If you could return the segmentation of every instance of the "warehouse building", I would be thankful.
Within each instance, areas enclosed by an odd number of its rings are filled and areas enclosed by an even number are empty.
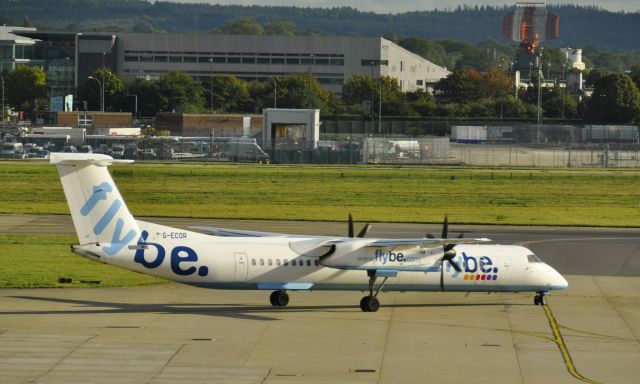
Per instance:
[[[403,91],[426,90],[449,73],[446,68],[441,67],[381,37],[309,36],[265,36],[202,34],[126,33],[50,33],[31,30],[16,31],[14,35],[32,38],[36,46],[51,47],[53,42],[65,41],[65,55],[38,55],[44,59],[53,57],[59,67],[65,69],[57,87],[71,80],[74,87],[83,82],[97,67],[106,66],[121,77],[155,79],[168,72],[176,70],[184,71],[197,80],[201,80],[213,74],[230,74],[245,80],[261,80],[298,73],[312,73],[327,90],[340,94],[343,83],[355,74],[367,75],[377,79],[381,76],[395,77]],[[74,48],[69,49],[69,41]]]

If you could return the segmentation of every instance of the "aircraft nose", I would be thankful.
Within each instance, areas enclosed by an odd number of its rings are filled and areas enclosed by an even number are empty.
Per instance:
[[[551,284],[550,284],[553,289],[563,289],[567,288],[569,284],[568,283],[566,279],[559,273],[554,269],[551,270],[553,270],[553,274],[551,280]]]

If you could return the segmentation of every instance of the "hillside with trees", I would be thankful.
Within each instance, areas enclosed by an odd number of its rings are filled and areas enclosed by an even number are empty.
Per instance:
[[[220,31],[227,21],[241,17],[252,17],[261,25],[284,21],[295,24],[295,34],[306,34],[379,36],[384,34],[402,37],[412,36],[433,39],[453,39],[475,44],[487,39],[507,42],[500,34],[502,17],[513,7],[466,6],[453,9],[412,12],[396,14],[378,14],[345,7],[328,9],[273,6],[241,6],[198,4],[180,4],[163,1],[125,0],[0,0],[0,23],[8,25],[22,25],[26,17],[36,27],[47,30],[72,31],[199,32]],[[560,38],[550,43],[557,46],[583,47],[588,46],[627,51],[640,50],[640,39],[636,38],[640,23],[640,13],[610,12],[600,8],[569,5],[551,5],[547,7],[560,16]],[[266,33],[277,33],[281,29],[275,28]]]

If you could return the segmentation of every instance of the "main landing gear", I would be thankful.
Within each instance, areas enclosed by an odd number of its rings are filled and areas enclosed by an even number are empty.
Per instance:
[[[375,282],[377,278],[375,270],[368,270],[367,273],[369,277],[369,295],[362,298],[360,302],[360,307],[363,312],[375,312],[379,310],[380,304],[376,297],[384,285],[388,277],[384,277],[382,283],[375,289]],[[376,291],[374,295],[374,290]]]
[[[289,302],[289,297],[285,290],[277,290],[273,292],[272,292],[270,296],[270,301],[273,306],[280,307],[286,307]]]
[[[538,292],[534,298],[534,305],[545,305],[547,304],[547,300],[544,292]]]

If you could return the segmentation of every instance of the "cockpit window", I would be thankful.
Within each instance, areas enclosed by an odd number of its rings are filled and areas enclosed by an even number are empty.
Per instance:
[[[542,259],[541,261],[537,256],[533,254],[528,254],[527,257],[529,263],[542,263]]]

